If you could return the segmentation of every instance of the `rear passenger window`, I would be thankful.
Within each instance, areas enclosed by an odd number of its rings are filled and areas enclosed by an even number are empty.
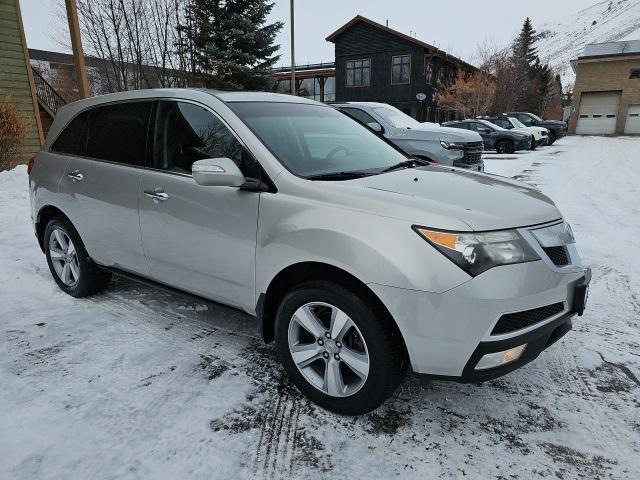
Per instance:
[[[85,128],[89,115],[89,111],[85,111],[76,116],[66,127],[58,137],[51,147],[51,151],[61,153],[77,155],[81,155],[84,149],[86,137],[84,136]]]
[[[246,177],[260,179],[260,167],[250,154],[245,150],[241,144],[223,122],[210,111],[201,106],[185,102],[161,101],[158,108],[158,113],[156,118],[153,163],[153,168],[181,173],[191,173],[193,163],[198,160],[212,158],[225,157],[234,161]]]
[[[146,146],[148,126],[152,102],[127,102],[99,107],[94,110],[88,131],[87,152],[88,157],[136,166],[144,166],[145,162]]]

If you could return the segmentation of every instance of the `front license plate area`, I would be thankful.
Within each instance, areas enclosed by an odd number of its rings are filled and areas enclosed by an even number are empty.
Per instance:
[[[586,305],[588,297],[589,284],[591,279],[591,269],[587,269],[585,276],[578,280],[576,284],[574,294],[573,311],[577,313],[578,316],[582,316],[584,312]]]

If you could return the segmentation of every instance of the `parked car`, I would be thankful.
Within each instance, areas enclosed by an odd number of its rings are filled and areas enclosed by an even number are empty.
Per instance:
[[[501,116],[495,117],[486,116],[482,117],[479,117],[503,128],[508,130],[512,130],[532,134],[535,141],[532,146],[532,150],[539,146],[546,145],[548,140],[548,131],[546,128],[533,126],[531,127],[527,127],[514,117]]]
[[[418,374],[466,382],[493,379],[527,363],[570,330],[572,316],[583,313],[590,271],[582,267],[571,231],[552,201],[533,187],[514,180],[435,165],[411,157],[380,136],[327,105],[290,95],[181,89],[159,89],[117,93],[70,103],[59,110],[41,151],[28,166],[32,223],[53,277],[60,289],[76,298],[94,294],[106,288],[114,274],[180,290],[241,309],[254,317],[265,342],[275,341],[282,362],[293,383],[318,405],[347,415],[371,411],[392,394],[409,368]]]
[[[483,143],[481,137],[476,133],[458,129],[445,128],[433,123],[421,123],[398,109],[387,104],[371,102],[346,102],[331,104],[336,108],[372,128],[394,143],[410,155],[446,165],[480,171],[484,171],[484,164],[482,160]]]
[[[509,154],[519,150],[530,150],[534,142],[533,137],[530,133],[518,132],[505,129],[485,120],[477,119],[468,119],[444,123],[443,126],[458,128],[463,128],[477,132],[482,138],[485,150],[495,150],[500,154]]]
[[[556,140],[566,135],[567,131],[567,126],[566,122],[555,120],[544,120],[535,114],[528,112],[507,112],[507,116],[516,118],[526,126],[537,126],[547,128],[549,131],[549,136],[548,145],[552,145]]]

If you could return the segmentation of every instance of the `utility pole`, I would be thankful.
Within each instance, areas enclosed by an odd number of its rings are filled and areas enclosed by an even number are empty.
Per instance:
[[[297,87],[295,69],[295,45],[294,22],[294,0],[290,0],[290,33],[291,37],[290,41],[291,45],[291,93],[297,96]]]
[[[81,38],[80,33],[76,2],[75,0],[65,0],[71,40],[75,66],[77,76],[80,98],[89,98],[89,89],[87,77]]]

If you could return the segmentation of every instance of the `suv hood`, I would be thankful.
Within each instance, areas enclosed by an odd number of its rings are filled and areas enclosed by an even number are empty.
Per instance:
[[[561,214],[553,202],[538,190],[524,183],[498,176],[469,172],[465,170],[436,166],[426,166],[418,168],[408,169],[342,182],[333,182],[333,186],[361,186],[368,190],[369,196],[387,204],[384,212],[374,212],[394,215],[417,224],[434,220],[434,214],[440,219],[449,218],[452,226],[460,221],[477,231],[514,228],[548,222],[561,218]],[[421,225],[444,229],[452,228],[450,225],[422,223]],[[436,223],[443,223],[441,219]]]
[[[547,126],[566,127],[566,122],[555,120],[544,120],[543,122],[539,122],[537,126],[543,126],[543,127]]]
[[[391,135],[392,138],[400,138],[416,140],[432,140],[437,139],[441,141],[458,142],[481,142],[482,139],[478,133],[463,129],[428,125],[421,124],[420,127],[402,130],[402,131]]]

